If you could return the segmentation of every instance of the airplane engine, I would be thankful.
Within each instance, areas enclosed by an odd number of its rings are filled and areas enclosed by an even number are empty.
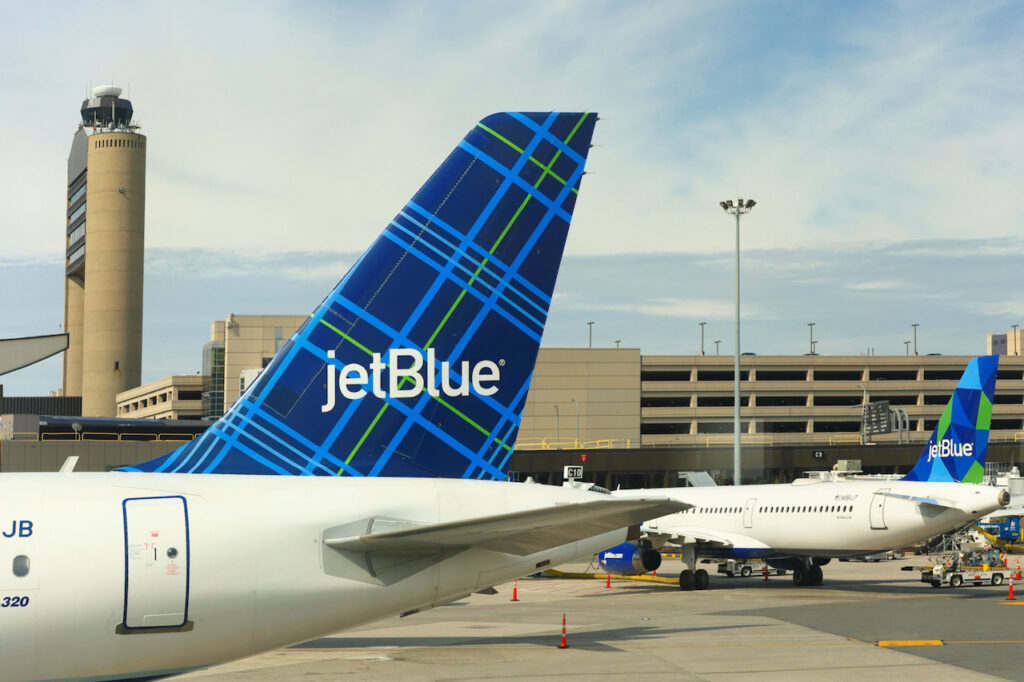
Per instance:
[[[609,573],[620,575],[638,575],[655,570],[660,567],[662,560],[660,552],[649,548],[643,548],[631,542],[627,542],[603,551],[598,554],[599,565]]]

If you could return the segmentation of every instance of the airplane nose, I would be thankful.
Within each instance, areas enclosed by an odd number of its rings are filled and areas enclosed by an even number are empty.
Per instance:
[[[1004,507],[1008,505],[1010,501],[1010,493],[1006,490],[1001,490],[998,496],[998,501],[1000,506]]]

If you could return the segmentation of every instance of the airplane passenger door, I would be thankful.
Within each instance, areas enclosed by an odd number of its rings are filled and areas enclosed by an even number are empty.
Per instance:
[[[884,508],[886,497],[884,494],[890,490],[889,487],[878,491],[874,494],[871,503],[869,516],[871,529],[878,529],[883,530],[887,528],[884,519]]]
[[[757,500],[755,498],[747,499],[744,509],[744,514],[743,519],[745,528],[752,528],[753,524],[753,515]]]
[[[125,544],[125,594],[123,624],[124,629],[175,628],[186,625],[187,619],[190,558],[187,507],[185,499],[179,495],[162,497],[130,498],[123,501]]]

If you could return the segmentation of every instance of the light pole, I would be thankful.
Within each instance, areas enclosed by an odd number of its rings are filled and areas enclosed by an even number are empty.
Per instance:
[[[621,340],[622,339],[617,339],[615,340],[616,348],[620,348]]]
[[[715,340],[714,342],[716,349],[716,356],[720,355],[719,354],[719,345],[721,341],[719,340]]]
[[[1019,345],[1017,333],[1018,328],[1020,324],[1014,324],[1010,326],[1013,328],[1014,350],[1013,355],[1019,355]],[[1009,351],[1006,353],[1009,354]]]
[[[556,417],[556,448],[561,450],[560,439],[560,417],[558,405],[559,404],[555,403],[553,405]]]
[[[588,329],[588,348],[592,348],[592,330],[594,322],[592,321],[587,321]]]
[[[700,337],[701,341],[700,348],[700,353],[702,356],[705,355],[704,344],[704,328],[707,323],[705,322],[699,322],[700,330]]]
[[[575,418],[576,424],[576,433],[574,445],[575,447],[579,447],[579,404],[576,398],[572,396],[571,401],[574,403],[576,412]]]
[[[914,355],[916,356],[918,355],[917,340],[917,328],[919,325],[919,323],[912,323],[913,333],[913,343]]]
[[[812,322],[807,324],[810,330],[810,355],[814,356],[814,347],[813,328],[816,323]]]
[[[735,340],[734,379],[734,485],[741,485],[741,439],[740,435],[741,427],[740,398],[740,356],[741,352],[740,341],[740,216],[750,211],[754,206],[756,202],[751,199],[744,200],[738,197],[735,204],[731,200],[721,201],[720,205],[725,212],[735,216],[736,222],[735,234],[736,244],[736,261]]]
[[[905,340],[904,342],[906,350],[906,354],[908,357],[910,353],[909,350],[910,345],[911,341],[909,340]]]

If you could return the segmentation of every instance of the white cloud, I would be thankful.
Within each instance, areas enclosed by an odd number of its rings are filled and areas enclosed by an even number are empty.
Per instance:
[[[904,290],[910,287],[917,287],[906,282],[895,280],[876,280],[874,281],[850,282],[845,285],[845,288],[856,291],[891,291]]]
[[[1021,21],[1012,6],[871,5],[865,8],[745,7],[752,29],[736,42],[720,30],[736,18],[732,5],[540,2],[519,3],[360,3],[131,5],[111,14],[100,4],[79,3],[58,13],[30,5],[9,14],[0,58],[16,67],[0,83],[4,101],[32,103],[0,112],[6,130],[17,130],[0,159],[0,182],[12,192],[0,238],[7,253],[59,253],[64,164],[80,100],[89,81],[127,83],[149,139],[147,242],[155,248],[362,250],[478,116],[502,109],[588,108],[602,113],[568,248],[571,255],[653,251],[725,253],[734,243],[731,222],[716,202],[739,191],[760,201],[743,226],[744,249],[1015,235],[1024,210],[1010,198],[1024,180],[1024,166],[1015,151],[1024,140],[1021,76],[1024,58],[1016,47]],[[769,21],[772,31],[752,30]]]

